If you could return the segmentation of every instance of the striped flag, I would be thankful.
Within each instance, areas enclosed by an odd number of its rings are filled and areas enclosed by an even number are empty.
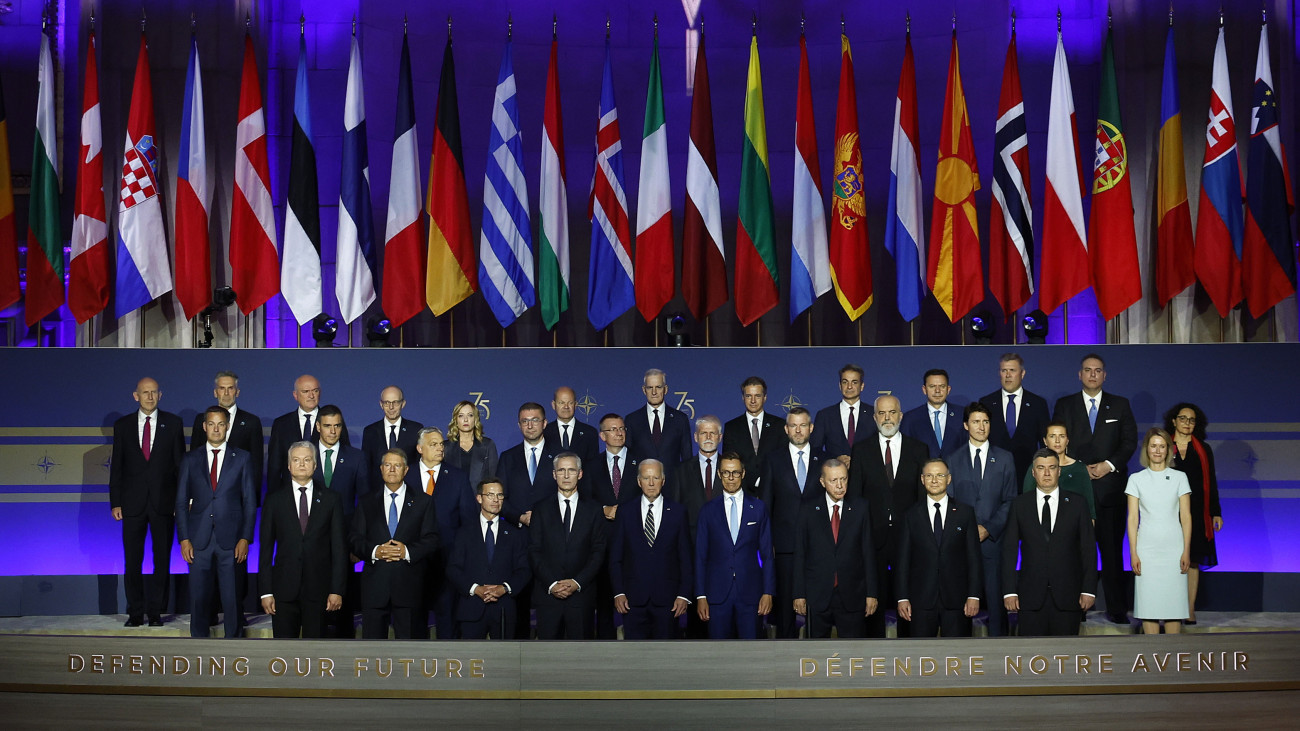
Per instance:
[[[528,198],[523,166],[522,145],[512,60],[512,44],[508,41],[505,47],[494,98],[484,185],[484,205],[480,240],[479,277],[484,297],[501,327],[507,327],[527,309],[536,305],[534,266]]]
[[[675,268],[666,125],[657,33],[656,29],[648,83],[641,155],[638,198],[638,211],[635,256],[635,285],[637,308],[645,321],[653,321],[673,297]]]
[[[1187,192],[1180,107],[1177,81],[1173,26],[1168,31],[1165,53],[1161,103],[1161,125],[1158,137],[1157,194],[1157,249],[1155,273],[1158,304],[1163,307],[1173,298],[1195,282],[1193,237]]]
[[[192,33],[190,55],[186,79],[177,172],[175,211],[176,261],[176,294],[187,319],[192,319],[212,300],[211,255],[208,231],[208,204],[204,102],[197,42]]]
[[[349,324],[357,319],[375,301],[374,271],[375,253],[373,237],[373,218],[370,194],[363,77],[359,46],[354,32],[351,42],[350,59],[345,96],[338,228],[336,250],[336,294],[342,319]]]
[[[759,52],[755,33],[751,40],[748,76],[744,110],[745,138],[742,148],[742,163],[736,246],[737,252],[735,282],[737,316],[744,327],[749,325],[778,304],[779,277],[777,267],[774,221]]]
[[[1028,301],[1034,290],[1032,269],[1033,255],[1033,238],[1027,129],[1018,68],[1018,58],[1014,31],[1006,55],[995,133],[995,148],[990,219],[990,255],[989,278],[990,289],[1007,319]]]
[[[0,308],[5,308],[19,301],[21,294],[19,278],[19,264],[13,196],[6,116],[2,83],[0,83]]]
[[[863,169],[860,148],[854,69],[848,35],[841,34],[841,67],[836,119],[833,200],[834,207],[829,239],[830,272],[838,299],[851,321],[857,320],[873,303],[873,286],[865,202]],[[894,180],[891,174],[891,190]]]
[[[286,211],[281,290],[284,297],[300,326],[322,312],[321,243],[317,165],[311,129],[305,34],[300,32],[300,50],[295,85],[290,169]]]
[[[1110,320],[1142,298],[1142,287],[1133,217],[1131,179],[1129,175],[1127,143],[1123,134],[1117,85],[1115,76],[1112,32],[1108,31],[1103,53],[1096,133],[1092,193],[1089,226],[1089,250],[1091,261],[1091,278],[1099,309],[1105,320]]]
[[[558,322],[561,313],[569,309],[570,274],[568,210],[563,130],[558,72],[558,40],[553,37],[547,82],[541,150],[539,202],[540,232],[542,239],[539,245],[539,298],[543,321],[547,329],[553,329]]]
[[[425,302],[420,289],[426,284],[425,270],[426,260],[423,244],[420,171],[418,160],[418,140],[414,108],[408,39],[404,32],[400,59],[394,139],[391,167],[381,293],[383,311],[394,327],[398,327],[422,311]]]
[[[57,310],[65,302],[64,283],[64,255],[59,206],[58,151],[56,128],[54,69],[49,44],[49,33],[42,31],[38,76],[38,94],[29,203],[29,226],[26,267],[27,281],[25,312],[27,326],[31,327],[43,317]]]
[[[960,70],[956,31],[953,35],[937,166],[928,263],[928,282],[931,290],[951,322],[957,322],[984,298],[984,285],[974,192],[981,189]]]
[[[829,266],[827,227],[820,178],[820,172],[806,40],[801,31],[800,44],[800,60],[796,116],[792,219],[792,246],[790,296],[790,317],[792,322],[801,313],[809,308],[817,298],[832,288]]]
[[[426,299],[434,314],[440,316],[478,290],[478,274],[474,257],[474,248],[464,170],[452,43],[449,35],[444,54],[438,93],[427,205],[430,222],[427,266]]]
[[[923,227],[922,186],[919,165],[919,128],[914,58],[908,30],[904,56],[896,99],[890,170],[890,182],[885,237],[885,245],[895,262],[899,313],[905,321],[911,321],[920,314],[921,302],[927,292],[925,242]]]
[[[720,201],[708,74],[705,53],[704,33],[701,29],[696,57],[686,177],[686,195],[683,218],[682,294],[694,317],[701,321],[724,303],[728,297],[720,213]]]
[[[124,150],[124,159],[118,207],[117,264],[115,293],[117,318],[121,318],[171,291],[173,286],[157,174],[159,150],[155,144],[153,100],[146,40],[142,32],[133,86]],[[31,247],[29,247],[28,262],[29,282],[27,317],[31,318]]]
[[[250,36],[246,34],[243,61],[236,144],[235,181],[231,218],[229,253],[233,286],[241,312],[247,316],[279,291],[279,263],[274,213],[270,190],[270,178],[264,109],[253,44]]]
[[[1251,139],[1246,187],[1247,201],[1242,268],[1245,294],[1252,317],[1261,318],[1271,307],[1296,292],[1296,257],[1289,217],[1294,207],[1294,197],[1279,129],[1279,100],[1273,86],[1266,23],[1261,28],[1252,104]]]
[[[632,257],[621,150],[621,139],[613,84],[609,41],[607,40],[600,104],[598,110],[598,127],[596,143],[596,161],[588,207],[591,227],[588,303],[588,317],[596,331],[604,330],[612,321],[632,307],[635,303]]]
[[[1065,302],[1088,286],[1089,261],[1084,230],[1081,169],[1072,88],[1062,39],[1058,31],[1050,98],[1043,227],[1042,236],[1042,256],[1039,289],[1039,308],[1051,315]]]
[[[1206,144],[1196,229],[1195,266],[1196,275],[1221,316],[1225,317],[1242,300],[1241,263],[1244,229],[1241,178],[1232,101],[1223,30],[1220,25],[1213,61],[1211,94],[1206,133]]]
[[[107,307],[110,294],[109,279],[110,275],[109,248],[107,243],[106,202],[103,186],[103,156],[95,34],[91,31],[84,70],[83,107],[80,132],[81,136],[72,234],[68,297],[69,308],[80,325]],[[0,161],[0,176],[8,175],[5,166]],[[0,140],[0,155],[3,155],[3,140]]]

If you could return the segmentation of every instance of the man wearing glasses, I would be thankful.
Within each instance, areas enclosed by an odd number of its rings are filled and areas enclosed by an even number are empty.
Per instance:
[[[776,581],[769,516],[762,500],[743,494],[744,467],[740,456],[733,451],[721,454],[718,465],[724,493],[705,505],[700,514],[696,541],[695,574],[698,617],[708,624],[709,639],[757,639],[761,619],[771,613]]]
[[[418,435],[424,424],[402,417],[406,402],[403,390],[393,384],[382,390],[380,396],[380,404],[384,417],[368,425],[363,430],[362,449],[372,470],[377,470],[383,453],[389,449],[399,448],[406,452],[409,463],[414,464],[418,457],[417,446],[419,439]]]

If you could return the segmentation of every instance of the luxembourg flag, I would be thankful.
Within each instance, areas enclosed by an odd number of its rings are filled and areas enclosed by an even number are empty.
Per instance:
[[[210,302],[212,289],[208,227],[208,203],[204,103],[198,51],[196,39],[192,36],[190,57],[186,80],[176,187],[175,214],[176,258],[176,293],[187,319],[192,319]]]
[[[1240,168],[1223,30],[1222,25],[1219,30],[1214,57],[1202,180],[1198,210],[1195,251],[1195,270],[1197,276],[1222,318],[1242,300],[1241,261],[1243,246],[1244,219]]]
[[[895,260],[899,311],[904,321],[911,321],[919,315],[922,300],[926,294],[925,253],[920,249],[924,244],[921,176],[918,161],[918,141],[919,133],[914,59],[909,32],[906,37],[904,58],[896,100],[885,238],[885,245]]]
[[[118,213],[116,296],[116,315],[121,318],[172,290],[173,285],[168,258],[166,234],[157,176],[158,150],[155,145],[153,100],[146,40],[142,32],[125,141],[123,171],[121,180]]]

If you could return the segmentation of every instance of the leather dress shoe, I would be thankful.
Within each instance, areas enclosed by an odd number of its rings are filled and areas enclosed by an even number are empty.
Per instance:
[[[1107,613],[1107,617],[1110,622],[1117,624],[1125,624],[1123,625],[1131,624],[1126,614]]]
[[[124,627],[137,627],[142,626],[143,622],[142,618],[136,617],[129,617],[124,623]]]
[[[165,625],[161,617],[155,616],[150,618],[148,624],[149,627],[161,627]]]

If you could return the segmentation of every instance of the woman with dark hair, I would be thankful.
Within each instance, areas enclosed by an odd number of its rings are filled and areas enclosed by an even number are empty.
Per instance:
[[[485,436],[478,408],[473,402],[462,400],[455,405],[447,431],[445,457],[450,464],[468,475],[471,487],[476,487],[483,478],[495,476],[498,462],[498,450],[493,440]]]
[[[1160,634],[1162,622],[1167,634],[1179,633],[1183,622],[1188,615],[1187,575],[1190,565],[1191,520],[1190,515],[1190,489],[1185,474],[1169,467],[1169,455],[1172,438],[1162,428],[1154,427],[1148,430],[1141,447],[1140,460],[1145,469],[1129,477],[1126,490],[1128,511],[1127,531],[1130,557],[1134,576],[1134,616],[1141,620],[1144,634]]]
[[[1215,535],[1223,526],[1213,451],[1205,440],[1207,423],[1204,413],[1194,404],[1185,402],[1176,405],[1164,415],[1165,429],[1173,436],[1173,451],[1170,466],[1186,474],[1191,488],[1191,516],[1192,532],[1190,557],[1192,565],[1188,575],[1189,613],[1187,624],[1196,625],[1195,602],[1198,589],[1200,570],[1217,566]]]
[[[1056,453],[1059,459],[1060,471],[1058,486],[1063,490],[1077,494],[1084,498],[1088,507],[1090,519],[1095,523],[1096,512],[1092,482],[1084,463],[1068,455],[1069,438],[1066,424],[1059,420],[1054,420],[1047,424],[1043,439],[1045,447]],[[1037,482],[1031,470],[1025,477],[1022,492],[1029,492],[1035,489]]]

